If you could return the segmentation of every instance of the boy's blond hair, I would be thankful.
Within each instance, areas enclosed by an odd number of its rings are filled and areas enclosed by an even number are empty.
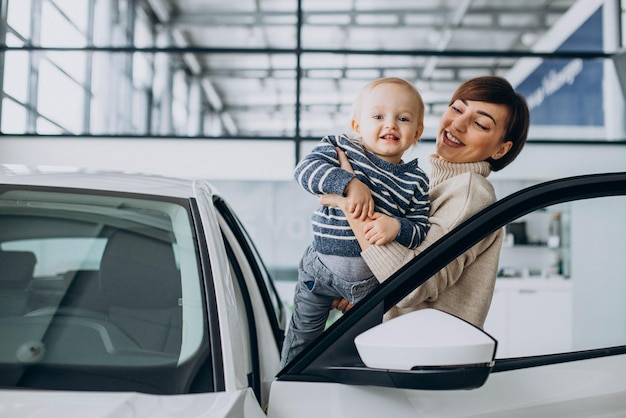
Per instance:
[[[406,80],[396,77],[385,77],[374,80],[363,87],[353,105],[352,119],[357,121],[360,116],[362,105],[367,95],[376,87],[383,84],[395,84],[406,87],[411,92],[414,94],[419,107],[418,112],[416,115],[422,119],[421,123],[423,126],[423,121],[425,110],[425,106],[421,95],[415,86]]]

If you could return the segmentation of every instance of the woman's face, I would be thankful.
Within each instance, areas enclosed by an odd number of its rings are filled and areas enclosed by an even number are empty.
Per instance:
[[[509,112],[505,105],[480,101],[462,100],[456,100],[445,112],[441,120],[440,127],[436,143],[436,154],[445,160],[457,163],[466,163],[483,161],[490,157],[496,159],[506,154],[512,145],[512,141],[503,141]]]

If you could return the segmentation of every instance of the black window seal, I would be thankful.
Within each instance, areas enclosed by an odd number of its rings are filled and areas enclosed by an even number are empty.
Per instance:
[[[491,373],[496,373],[529,368],[576,361],[588,360],[592,359],[626,354],[626,345],[612,347],[569,352],[513,358],[508,358],[496,359]]]
[[[252,388],[258,402],[261,402],[261,391],[260,362],[258,346],[258,337],[253,307],[249,291],[243,273],[236,256],[230,243],[222,231],[222,237],[226,250],[228,258],[241,292],[243,300],[245,312],[248,324],[248,330],[252,371],[248,376],[248,384]]]
[[[282,301],[278,295],[271,276],[264,265],[257,264],[263,261],[254,255],[253,251],[258,254],[253,242],[243,234],[247,234],[245,228],[238,219],[225,201],[219,197],[214,197],[214,203],[217,209],[223,217],[239,244],[252,270],[267,313],[278,350],[282,348],[282,342],[284,338],[284,331],[279,325],[269,292],[272,291],[276,295],[279,306],[279,310],[278,314],[282,315],[284,308]],[[273,289],[267,289],[265,281],[262,279],[263,273],[261,270],[262,267],[266,276],[270,278],[269,284]]]
[[[215,290],[208,247],[205,239],[196,239],[199,253],[200,269],[203,278],[204,296],[206,300],[205,306],[207,314],[208,330],[212,369],[213,391],[224,391],[226,387],[223,361],[219,315],[217,310],[217,306]],[[195,198],[190,198],[191,218],[194,231],[197,237],[204,237],[205,233],[201,219],[197,201]]]

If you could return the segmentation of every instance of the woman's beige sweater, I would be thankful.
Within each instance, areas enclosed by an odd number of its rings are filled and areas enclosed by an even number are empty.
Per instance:
[[[416,250],[411,250],[395,242],[380,246],[373,245],[361,253],[363,257],[379,281],[383,282],[401,267],[463,221],[494,202],[496,198],[492,185],[486,178],[491,172],[488,162],[464,163],[451,163],[431,155],[432,170],[430,178],[430,191],[431,209],[430,216],[431,228],[422,244]],[[500,230],[485,238],[453,261],[429,280],[409,294],[385,315],[386,320],[412,311],[428,307],[445,311],[460,317],[482,328],[488,312],[494,290],[500,251],[504,232]]]

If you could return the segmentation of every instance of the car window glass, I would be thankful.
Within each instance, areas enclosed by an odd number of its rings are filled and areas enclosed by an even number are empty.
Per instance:
[[[9,190],[0,194],[0,328],[3,338],[0,363],[29,363],[60,366],[151,366],[168,364],[173,368],[194,356],[205,341],[203,304],[195,242],[185,201],[152,200],[144,196],[91,194],[79,192],[50,192],[30,190]]]
[[[95,237],[83,238],[79,237],[69,238],[53,238],[43,238],[21,240],[17,240],[0,244],[0,246],[3,250],[20,251],[29,251],[34,253],[37,260],[34,270],[34,275],[39,277],[48,276],[53,276],[62,272],[67,271],[83,269],[92,270],[98,270],[107,239],[103,237]]]
[[[497,358],[548,354],[626,345],[626,306],[623,302],[623,296],[626,292],[626,258],[623,253],[626,246],[626,196],[616,196],[575,201],[552,206],[529,214],[506,225],[495,290],[485,329],[498,340]]]

